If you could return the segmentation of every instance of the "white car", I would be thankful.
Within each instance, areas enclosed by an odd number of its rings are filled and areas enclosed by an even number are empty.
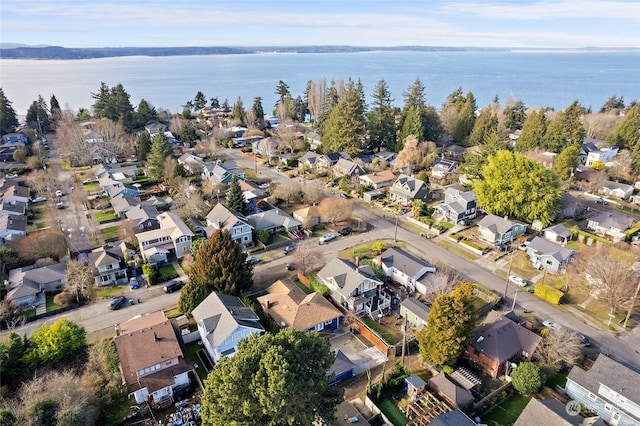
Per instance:
[[[9,179],[13,179],[18,177],[18,175],[13,173],[9,173],[4,176]]]
[[[562,330],[563,328],[562,326],[556,323],[547,320],[542,322],[543,326],[550,328],[553,328],[558,330]]]
[[[55,194],[56,194],[57,197],[61,197],[63,196],[63,192],[61,190],[57,190]]]
[[[322,243],[325,243],[330,241],[336,238],[335,234],[331,233],[329,233],[321,236],[319,240],[321,244]]]
[[[270,184],[268,183],[262,183],[264,184],[260,184],[259,187],[260,189],[265,190],[270,188]]]
[[[41,196],[31,200],[32,203],[38,203],[46,201],[48,199],[45,197]]]
[[[522,278],[518,276],[514,275],[510,275],[509,277],[509,281],[521,287],[526,287],[528,284],[528,282]]]

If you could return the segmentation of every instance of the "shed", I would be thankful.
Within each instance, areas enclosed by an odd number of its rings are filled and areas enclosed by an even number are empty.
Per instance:
[[[407,384],[407,395],[412,399],[414,399],[423,392],[427,384],[422,378],[417,375],[413,375],[404,379]]]

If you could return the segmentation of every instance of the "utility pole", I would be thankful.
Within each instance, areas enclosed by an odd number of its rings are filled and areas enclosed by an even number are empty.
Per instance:
[[[406,336],[407,322],[407,318],[405,314],[405,316],[403,326],[403,343],[402,347],[401,364],[402,365],[404,366],[405,353],[406,343]]]
[[[399,213],[396,214],[395,223],[394,241],[395,242],[397,242],[397,237],[398,223]]]
[[[511,274],[513,262],[515,256],[516,250],[514,249],[511,254],[511,256],[507,277],[505,281],[505,289],[503,295],[503,299],[506,299],[508,290],[509,278]]]
[[[512,311],[514,311],[515,310],[517,295],[519,292],[517,289],[514,294],[511,310]]]
[[[640,280],[639,278],[638,283],[638,284],[636,288],[634,296],[631,299],[631,304],[627,313],[623,326],[626,329],[628,321],[632,313],[635,306],[635,302],[637,298],[640,291]]]

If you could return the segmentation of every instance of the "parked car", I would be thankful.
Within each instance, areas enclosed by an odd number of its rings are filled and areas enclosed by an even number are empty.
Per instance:
[[[351,227],[345,227],[341,229],[338,232],[339,235],[344,236],[351,234],[353,230]]]
[[[163,290],[166,293],[171,293],[174,291],[180,290],[184,285],[184,282],[180,280],[174,280],[164,285]]]
[[[108,306],[109,310],[117,310],[126,303],[127,299],[126,297],[121,295],[116,297],[111,300]]]
[[[608,203],[609,202],[605,199],[600,197],[601,198],[596,198],[595,201],[598,204],[607,205]]]
[[[286,266],[286,270],[291,271],[295,269],[295,265],[292,263],[286,263],[285,268]]]
[[[319,240],[321,244],[322,243],[325,243],[330,241],[336,238],[335,234],[331,233],[329,233],[321,236]]]
[[[457,222],[458,225],[466,226],[469,226],[471,222],[467,219],[462,219]]]
[[[270,184],[268,183],[262,183],[264,184],[260,184],[259,187],[260,189],[265,190],[270,188]]]
[[[83,181],[83,184],[89,184],[94,183],[99,181],[95,178],[88,178]]]
[[[13,173],[9,173],[5,175],[5,178],[12,179],[19,177],[18,176],[18,175]]]
[[[60,201],[56,203],[56,208],[59,209],[63,209],[64,207],[64,203],[61,201]]]
[[[295,250],[296,248],[295,244],[291,244],[287,246],[283,249],[283,254],[287,255]]]
[[[509,281],[521,287],[526,287],[528,284],[528,282],[524,279],[518,276],[514,275],[510,275],[509,277]]]
[[[57,197],[62,197],[64,195],[62,191],[60,190],[56,190],[56,193],[55,193]]]
[[[130,280],[129,284],[131,289],[138,289],[140,288],[140,284],[137,278],[136,277],[132,277]]]
[[[246,263],[251,264],[256,264],[261,262],[261,259],[257,257],[253,256],[247,256],[246,261]]]
[[[558,324],[551,321],[545,320],[547,321],[543,321],[542,325],[549,328],[553,328],[558,330],[562,330],[563,328],[562,326]]]
[[[580,334],[577,336],[579,337],[581,342],[585,347],[589,347],[591,346],[591,342],[589,338],[587,336]]]
[[[47,201],[47,198],[42,196],[31,200],[32,203],[38,203]]]

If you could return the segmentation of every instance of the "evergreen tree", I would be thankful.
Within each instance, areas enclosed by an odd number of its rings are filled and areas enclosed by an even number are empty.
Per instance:
[[[291,97],[291,93],[290,92],[289,87],[283,80],[279,80],[279,81],[276,87],[275,92],[279,97],[279,101],[275,103],[277,108],[278,103],[285,100],[287,97]]]
[[[167,137],[162,133],[157,133],[152,139],[151,149],[147,157],[146,170],[147,175],[151,181],[160,181],[163,175],[165,159],[173,154],[173,148]]]
[[[42,96],[39,96],[37,101],[34,101],[29,108],[26,115],[26,120],[29,127],[36,130],[38,137],[42,137],[42,134],[48,133],[51,129],[48,108]]]
[[[515,152],[527,152],[543,145],[544,139],[545,141],[548,124],[544,109],[538,109],[527,116],[527,117],[522,127],[521,133],[516,142],[515,147]]]
[[[512,371],[511,376],[513,387],[522,394],[527,395],[531,395],[536,393],[541,388],[545,381],[545,375],[535,363],[528,362],[521,363]]]
[[[213,109],[219,109],[221,108],[219,100],[217,97],[214,97],[210,99],[210,107]]]
[[[482,171],[487,162],[489,156],[495,155],[498,151],[507,149],[507,142],[503,134],[497,128],[490,133],[485,135],[483,142],[479,146],[479,152],[467,152],[464,156],[464,161],[460,169],[461,172],[467,175],[467,177],[473,179],[482,178]]]
[[[0,88],[0,136],[13,132],[16,126],[19,124],[16,113],[12,106],[12,103],[6,97],[2,88]]]
[[[401,150],[404,145],[406,140],[409,136],[413,136],[419,140],[419,141],[423,140],[423,136],[424,132],[421,114],[421,110],[416,107],[410,107],[406,113],[404,118],[402,130],[401,130],[397,146]]]
[[[510,131],[514,131],[522,128],[527,117],[525,105],[522,101],[518,101],[513,105],[507,106],[504,111],[505,121],[505,128]]]
[[[323,135],[325,131],[325,126],[328,120],[331,113],[335,108],[338,104],[340,100],[338,94],[336,87],[332,85],[332,86],[328,88],[324,100],[319,116],[317,118],[317,125]]]
[[[224,102],[223,100],[222,108],[224,113],[229,113],[231,110],[228,99],[225,98]]]
[[[640,144],[640,104],[636,104],[629,109],[622,120],[618,124],[613,131],[607,138],[607,141],[610,145],[619,147],[622,149],[627,148],[634,151]]]
[[[196,111],[200,111],[201,109],[205,107],[207,102],[206,97],[201,91],[198,91],[195,96],[193,101],[193,105]]]
[[[460,144],[465,144],[467,139],[474,127],[475,121],[476,102],[472,93],[468,92],[465,98],[457,103],[456,103],[455,107],[458,114],[453,130],[453,134],[451,135],[456,142]]]
[[[289,112],[292,119],[296,121],[301,123],[305,121],[306,116],[308,112],[308,108],[306,103],[303,100],[301,96],[297,96],[296,98],[292,99],[290,106]]]
[[[157,111],[153,106],[144,99],[141,100],[134,115],[134,128],[142,128],[151,121],[154,121],[158,119]]]
[[[615,95],[611,97],[603,104],[603,105],[599,112],[601,113],[605,113],[614,110],[623,110],[625,107],[624,101],[622,95],[619,99]]]
[[[234,175],[231,181],[229,190],[226,197],[226,203],[228,208],[235,211],[240,213],[245,214],[245,206],[243,192],[240,186],[237,176]]]
[[[563,182],[571,178],[573,172],[579,164],[579,159],[578,159],[581,149],[578,145],[571,145],[562,150],[553,163],[552,169]]]
[[[301,331],[288,327],[275,334],[254,334],[239,342],[237,351],[233,357],[223,357],[205,381],[205,391],[202,398],[202,409],[203,425],[266,425],[277,426],[294,425],[333,424],[335,417],[335,408],[343,399],[343,390],[327,385],[330,378],[327,374],[335,359],[328,342],[316,332]]]
[[[423,108],[422,113],[422,123],[424,140],[436,142],[440,136],[444,133],[444,130],[438,113],[434,107],[430,105],[428,105]]]
[[[138,161],[145,162],[150,151],[152,143],[151,138],[148,132],[145,131],[138,134],[136,146],[136,153]]]
[[[391,151],[396,151],[396,139],[395,108],[392,104],[393,100],[386,81],[382,78],[378,83],[372,95],[372,103],[371,108],[367,114],[367,124],[369,140],[369,150],[379,150],[383,147]]]
[[[586,130],[582,123],[582,118],[584,114],[584,109],[576,100],[567,108],[558,115],[551,123],[547,131],[546,144],[546,148],[552,152],[558,153],[568,146],[573,145],[577,145],[581,146],[584,140],[586,134]]]
[[[93,105],[94,115],[97,118],[107,118],[113,121],[122,123],[125,129],[129,131],[133,130],[133,107],[130,102],[130,97],[121,83],[111,88],[103,82],[102,82],[98,92],[90,94],[95,101]]]
[[[264,114],[265,116],[264,110],[262,104],[262,98],[260,97],[255,97],[254,100],[252,108],[254,114],[256,119],[257,127],[261,128],[263,127],[265,122],[264,119]]]
[[[434,366],[452,365],[462,352],[472,337],[474,332],[475,310],[473,303],[473,289],[470,283],[464,282],[449,295],[442,295],[436,298],[432,306],[427,320],[429,325],[418,332],[417,338],[421,354],[426,362]]]
[[[492,108],[484,108],[479,116],[475,121],[475,123],[469,139],[469,144],[472,146],[476,146],[484,142],[486,136],[498,130],[499,126],[497,115],[493,112]]]
[[[343,151],[347,152],[350,156],[356,156],[361,152],[366,131],[364,112],[365,114],[364,96],[360,82],[356,84],[349,78],[344,96],[333,109],[323,127],[323,148],[326,152]]]
[[[239,96],[234,104],[231,116],[233,121],[235,125],[241,126],[245,126],[245,109],[242,100]]]
[[[56,97],[52,93],[50,100],[50,116],[52,121],[54,121],[60,118],[62,113],[61,108],[58,101]]]
[[[190,278],[185,286],[181,289],[178,305],[178,310],[185,315],[190,316],[192,312],[213,290],[205,283],[196,282]]]

